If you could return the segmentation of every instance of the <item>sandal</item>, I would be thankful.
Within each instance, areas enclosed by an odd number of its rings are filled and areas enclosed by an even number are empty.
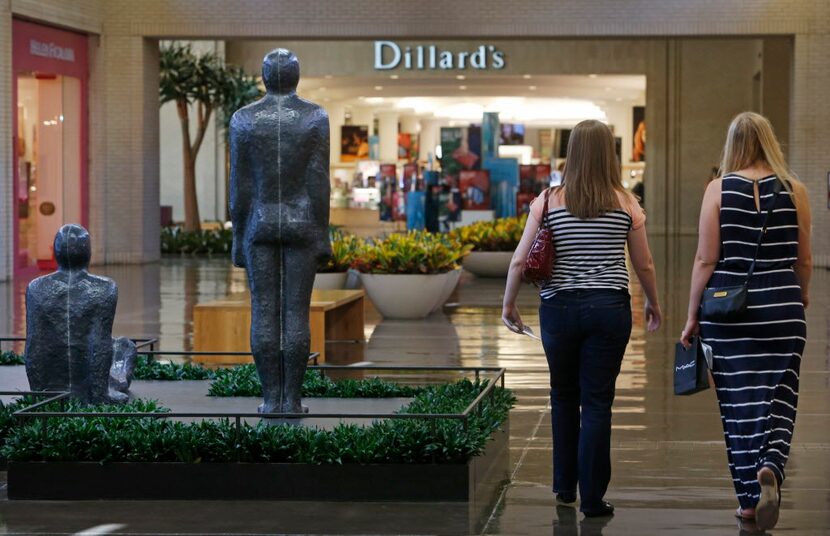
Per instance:
[[[766,530],[774,528],[778,522],[780,509],[781,495],[776,476],[770,468],[764,467],[758,473],[758,481],[761,487],[761,492],[759,501],[756,507],[756,521],[759,529]]]

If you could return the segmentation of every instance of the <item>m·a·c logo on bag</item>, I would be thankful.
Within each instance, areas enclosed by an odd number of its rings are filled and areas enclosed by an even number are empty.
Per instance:
[[[718,291],[713,294],[713,297],[716,298],[726,297],[728,295],[728,291]]]

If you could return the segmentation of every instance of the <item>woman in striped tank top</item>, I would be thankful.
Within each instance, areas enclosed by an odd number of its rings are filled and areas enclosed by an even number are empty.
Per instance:
[[[768,120],[756,113],[742,113],[735,118],[729,128],[721,168],[723,176],[708,185],[701,208],[698,250],[693,269],[687,322],[680,341],[688,345],[690,337],[700,332],[701,339],[714,349],[713,374],[725,437],[729,467],[740,506],[735,514],[742,519],[754,519],[762,531],[774,527],[779,516],[780,490],[793,433],[798,396],[800,363],[806,339],[804,308],[807,304],[811,265],[809,201],[806,190],[789,169]],[[747,310],[739,318],[716,322],[697,318],[703,288],[742,285],[746,279],[757,250],[756,266],[748,282]],[[768,210],[773,208],[759,249],[757,245]]]
[[[534,201],[521,241],[514,254],[507,280],[503,304],[503,319],[509,328],[520,331],[523,323],[515,302],[520,285],[523,264],[540,224],[553,230],[556,257],[552,278],[541,289],[542,303],[540,309],[541,335],[550,370],[553,438],[553,488],[559,504],[574,505],[579,487],[580,510],[588,517],[612,515],[614,507],[603,499],[611,476],[610,447],[611,413],[616,381],[631,331],[631,314],[625,251],[627,243],[633,266],[646,294],[646,315],[649,331],[657,330],[661,322],[654,270],[644,225],[645,215],[635,198],[622,187],[613,134],[605,124],[593,120],[580,122],[573,130],[569,139],[563,185],[550,191],[548,212],[544,215],[542,199]]]

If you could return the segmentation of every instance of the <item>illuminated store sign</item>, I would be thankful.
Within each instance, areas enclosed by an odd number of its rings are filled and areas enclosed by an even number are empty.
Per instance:
[[[31,55],[70,62],[75,62],[75,52],[73,48],[59,46],[52,42],[47,43],[31,38],[29,50]]]
[[[445,50],[440,50],[436,45],[423,45],[402,47],[393,41],[375,41],[374,46],[374,70],[391,70],[401,67],[408,70],[450,70],[457,69],[461,70],[470,68],[479,70],[494,69],[503,69],[505,65],[505,59],[504,52],[491,45],[481,45],[471,51],[456,52]]]

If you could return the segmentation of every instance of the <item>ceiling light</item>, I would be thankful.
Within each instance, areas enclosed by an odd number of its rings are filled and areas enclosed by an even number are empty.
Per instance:
[[[369,97],[365,99],[365,103],[366,102],[370,104],[378,104],[384,102],[385,99],[382,97]]]
[[[467,88],[467,86],[465,85],[460,85],[458,86],[459,90],[466,90]]]
[[[618,102],[621,102],[623,99],[621,97],[617,97],[615,100]]]
[[[331,99],[327,97],[322,100],[325,102],[329,102]]]
[[[383,86],[377,85],[378,86],[374,86],[374,88],[376,91],[380,91],[383,90]]]
[[[589,74],[588,77],[594,79],[598,77],[598,75],[596,74]]]
[[[465,80],[466,78],[466,76],[461,74],[457,75],[456,74],[456,79],[459,80]]]
[[[323,86],[324,87],[319,87],[318,90],[321,91],[326,91],[327,89],[327,88]]]
[[[605,89],[604,87],[605,91],[610,91],[613,89],[610,87],[605,87]]]
[[[533,91],[537,89],[537,86],[533,85],[532,85],[527,88],[532,91]]]
[[[531,77],[531,75],[529,74],[524,74],[523,77],[525,79],[530,79]]]
[[[329,79],[333,78],[333,76],[329,74],[328,74],[324,76],[324,78]]]
[[[393,75],[390,75],[390,79],[396,80],[399,79],[399,75],[395,74],[391,74]]]

